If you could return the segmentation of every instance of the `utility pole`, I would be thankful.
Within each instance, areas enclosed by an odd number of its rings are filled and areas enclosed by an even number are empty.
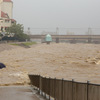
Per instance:
[[[56,31],[56,35],[59,35],[59,28],[57,26]]]
[[[28,31],[27,34],[30,35],[30,27],[28,27]]]
[[[57,26],[56,31],[56,35],[57,35],[56,39],[56,43],[59,43],[59,35],[58,37],[59,33],[59,28]]]
[[[89,26],[88,31],[88,35],[91,35],[91,28]]]
[[[88,43],[91,43],[92,41],[91,35],[92,31],[90,27],[88,29]]]

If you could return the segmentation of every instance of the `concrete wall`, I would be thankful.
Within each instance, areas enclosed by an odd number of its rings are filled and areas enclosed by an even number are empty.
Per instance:
[[[0,7],[0,20],[1,18],[1,5]],[[0,21],[0,31],[1,29],[1,19]],[[3,0],[0,0],[0,6],[2,2],[2,1]]]
[[[11,20],[12,18],[12,12],[13,6],[13,2],[2,2],[1,5],[1,11],[5,12],[6,13],[7,13]]]

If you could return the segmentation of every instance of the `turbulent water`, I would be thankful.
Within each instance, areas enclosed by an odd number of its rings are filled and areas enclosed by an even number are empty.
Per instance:
[[[45,44],[40,44],[34,45],[30,48],[16,47],[14,49],[14,46],[11,50],[7,50],[0,52],[0,61],[4,63],[7,67],[8,68],[2,69],[0,71],[0,84],[2,85],[25,84],[29,83],[28,75],[27,75],[28,73],[39,74],[43,76],[50,77],[63,78],[69,80],[74,79],[77,81],[85,81],[89,80],[93,83],[100,83],[100,45],[98,44],[73,44],[61,43],[57,44],[53,43],[49,45]],[[9,49],[9,46],[8,47]]]

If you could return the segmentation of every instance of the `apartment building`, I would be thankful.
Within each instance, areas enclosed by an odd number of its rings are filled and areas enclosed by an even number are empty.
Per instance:
[[[9,27],[14,23],[16,23],[16,20],[13,19],[13,2],[10,0],[0,0],[0,32],[5,32],[8,27]]]

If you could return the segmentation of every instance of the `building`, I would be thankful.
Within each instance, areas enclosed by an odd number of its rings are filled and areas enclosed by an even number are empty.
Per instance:
[[[0,32],[5,32],[8,27],[10,27],[13,23],[17,23],[16,22],[13,18],[13,2],[10,0],[0,0]]]

